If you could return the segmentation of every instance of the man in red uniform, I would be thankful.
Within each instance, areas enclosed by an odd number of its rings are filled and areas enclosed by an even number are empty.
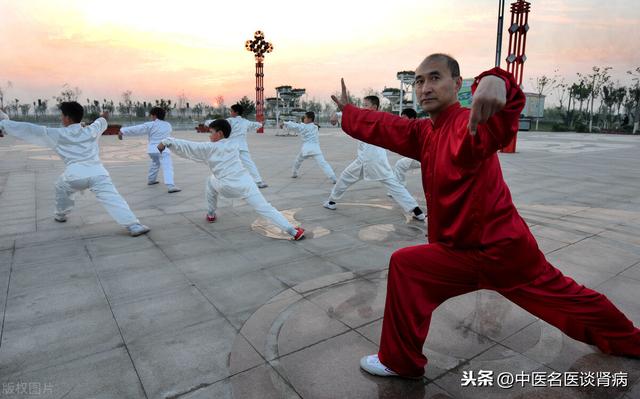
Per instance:
[[[430,119],[408,120],[386,113],[361,109],[349,104],[344,80],[341,99],[332,97],[342,112],[342,129],[351,136],[421,162],[422,178],[428,209],[428,244],[399,249],[390,258],[387,293],[379,353],[361,358],[361,368],[372,374],[382,376],[422,377],[427,360],[422,351],[433,311],[447,299],[481,289],[495,290],[534,315],[557,327],[572,338],[597,346],[604,353],[640,357],[640,330],[603,295],[576,283],[546,261],[526,223],[517,212],[503,177],[496,152],[510,142],[517,132],[519,116],[526,99],[511,74],[496,68],[480,74],[473,84],[474,97],[471,110],[461,107],[457,100],[457,93],[462,83],[457,61],[445,54],[431,54],[416,69],[416,90],[422,109],[430,114]]]

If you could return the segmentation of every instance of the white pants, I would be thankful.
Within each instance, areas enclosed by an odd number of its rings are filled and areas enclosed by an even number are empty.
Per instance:
[[[402,185],[406,187],[406,172],[413,169],[420,169],[422,164],[418,161],[410,158],[405,157],[400,159],[396,163],[394,167],[394,173],[397,179]]]
[[[55,186],[56,202],[56,215],[65,216],[71,211],[75,203],[74,198],[77,193],[89,189],[94,193],[97,199],[116,222],[124,226],[129,226],[139,222],[124,199],[118,192],[112,182],[110,176],[94,176],[70,181],[61,176],[58,179]]]
[[[392,194],[393,199],[398,203],[405,212],[412,212],[418,205],[416,201],[407,190],[404,186],[401,185],[395,177],[389,177],[391,178],[377,180],[387,188],[388,192]],[[334,201],[341,198],[350,186],[363,179],[363,167],[353,168],[349,165],[341,174],[330,195],[329,200]]]
[[[296,230],[280,212],[269,203],[266,200],[254,184],[247,185],[244,189],[240,189],[221,186],[220,182],[214,176],[210,176],[206,183],[205,196],[207,203],[209,215],[214,215],[217,208],[218,197],[221,193],[230,198],[243,198],[258,214],[271,221],[282,230],[293,236],[296,234]],[[246,194],[239,194],[243,192]]]
[[[318,154],[303,156],[301,151],[294,162],[293,167],[293,174],[296,175],[304,160],[310,158],[314,158],[317,163],[320,167],[324,173],[330,180],[334,181],[336,180],[336,176],[333,170],[323,156],[322,153]]]
[[[164,151],[161,153],[148,153],[151,160],[149,168],[148,177],[148,182],[156,182],[158,174],[161,166],[163,171],[164,183],[168,186],[173,186],[174,184],[173,169],[171,155],[169,151]]]
[[[239,156],[242,163],[245,168],[249,173],[256,183],[262,182],[262,179],[259,173],[256,165],[252,159],[250,155],[249,151],[239,150]]]

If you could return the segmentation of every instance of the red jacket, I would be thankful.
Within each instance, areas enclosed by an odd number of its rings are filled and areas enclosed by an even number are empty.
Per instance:
[[[441,112],[435,123],[430,119],[407,120],[388,113],[360,109],[351,105],[344,106],[342,118],[342,129],[354,138],[379,146],[421,162],[422,178],[428,210],[428,239],[430,243],[439,243],[459,249],[488,250],[493,247],[501,247],[496,251],[489,251],[499,258],[518,255],[517,250],[538,248],[525,222],[518,213],[512,201],[510,193],[502,175],[497,151],[507,145],[517,132],[520,113],[525,103],[525,96],[510,73],[494,67],[478,76],[471,88],[474,92],[480,79],[486,75],[497,75],[506,82],[507,100],[505,108],[490,118],[486,124],[479,125],[475,136],[470,135],[467,128],[471,110],[461,107],[458,102]],[[509,250],[505,253],[505,244]]]

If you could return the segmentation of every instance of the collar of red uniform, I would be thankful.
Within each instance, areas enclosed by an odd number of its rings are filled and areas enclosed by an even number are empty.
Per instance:
[[[456,102],[443,110],[435,121],[434,124],[434,128],[437,129],[441,127],[451,115],[455,113],[461,106],[459,102]]]

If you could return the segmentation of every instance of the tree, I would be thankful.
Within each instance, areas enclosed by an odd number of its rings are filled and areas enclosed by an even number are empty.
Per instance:
[[[244,111],[244,116],[247,117],[247,116],[255,114],[256,110],[255,103],[248,98],[247,96],[243,96],[237,103],[243,107]]]
[[[31,104],[25,103],[27,104],[22,104],[19,106],[22,116],[24,117],[28,116],[29,111],[31,107]]]
[[[58,108],[62,102],[76,101],[81,94],[81,90],[77,86],[72,89],[66,82],[62,87],[62,89],[59,95],[53,97],[56,101]]]
[[[599,96],[603,86],[608,82],[610,78],[609,71],[612,67],[606,67],[602,68],[594,66],[591,74],[587,75],[587,78],[590,82],[590,90],[591,88],[590,97],[589,124],[589,132],[592,132],[593,118],[593,109],[595,98]]]
[[[634,101],[635,107],[635,114],[634,119],[633,134],[636,134],[638,132],[640,123],[640,67],[636,67],[634,71],[627,71],[627,73],[633,77],[632,80],[634,82],[634,86],[629,89],[629,97]]]

